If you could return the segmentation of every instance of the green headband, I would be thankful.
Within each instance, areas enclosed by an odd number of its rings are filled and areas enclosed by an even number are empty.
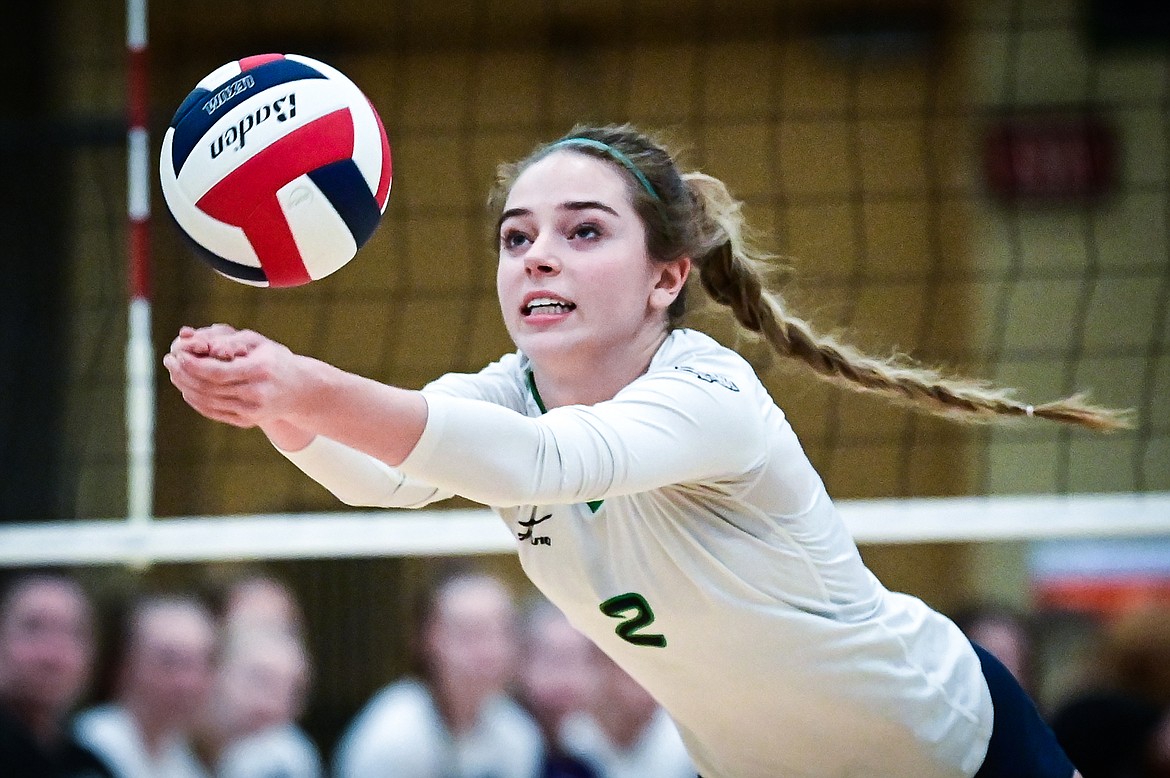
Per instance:
[[[600,150],[622,165],[634,176],[644,189],[656,202],[661,210],[663,203],[662,199],[646,176],[634,163],[629,157],[619,150],[601,141],[584,137],[569,137],[556,142],[549,146],[550,150],[572,145],[579,146],[584,146]]]

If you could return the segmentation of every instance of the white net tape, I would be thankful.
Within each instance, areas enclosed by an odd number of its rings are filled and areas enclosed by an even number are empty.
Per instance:
[[[141,523],[124,520],[75,521],[0,526],[0,566],[64,564],[95,565],[244,560],[458,555],[511,552],[517,542],[507,527],[488,509],[416,511],[357,511],[326,513],[170,518]],[[856,540],[862,544],[898,544],[944,542],[975,542],[1104,537],[1170,537],[1170,492],[939,498],[840,501],[840,509]]]

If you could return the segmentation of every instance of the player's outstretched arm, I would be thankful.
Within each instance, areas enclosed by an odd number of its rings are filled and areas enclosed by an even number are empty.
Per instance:
[[[198,329],[188,326],[183,326],[171,345],[171,354],[185,351],[198,356],[210,356],[211,338],[228,336],[238,332],[235,328],[222,322]],[[273,420],[258,425],[276,447],[286,452],[300,451],[310,444],[316,436],[310,431],[304,430],[284,420]]]
[[[405,459],[420,438],[427,419],[427,403],[419,392],[400,389],[349,373],[324,362],[292,352],[288,348],[256,332],[214,324],[206,328],[182,330],[163,360],[171,381],[191,407],[207,418],[241,427],[258,427],[282,439],[272,441],[281,447],[294,450],[305,445],[316,435],[324,435],[395,466]]]

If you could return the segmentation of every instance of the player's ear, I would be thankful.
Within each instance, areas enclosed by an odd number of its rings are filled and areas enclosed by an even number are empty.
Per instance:
[[[654,262],[657,275],[655,279],[655,284],[651,291],[650,302],[653,307],[663,310],[667,309],[679,295],[684,287],[692,266],[692,260],[688,257],[682,257],[668,262]]]

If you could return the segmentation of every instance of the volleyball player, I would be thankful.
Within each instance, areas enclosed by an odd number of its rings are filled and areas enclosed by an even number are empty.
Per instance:
[[[889,591],[870,573],[788,422],[746,361],[704,334],[677,326],[689,274],[746,329],[762,334],[778,354],[799,360],[824,377],[932,412],[970,422],[1035,417],[1105,430],[1123,425],[1123,417],[1074,397],[1033,407],[1013,399],[1013,394],[896,361],[874,359],[814,331],[762,284],[759,255],[748,245],[739,205],[719,180],[700,173],[682,173],[662,144],[628,126],[580,128],[501,170],[493,201],[499,209],[498,293],[505,323],[518,350],[472,375],[450,374],[417,392],[391,387],[297,354],[259,334],[222,325],[182,329],[163,361],[188,404],[210,419],[261,429],[290,460],[348,504],[410,507],[456,494],[493,506],[517,537],[521,563],[532,580],[586,634],[658,699],[673,717],[703,776],[1071,776],[1076,772],[1025,694],[999,662],[970,642],[952,622],[914,597]]]

